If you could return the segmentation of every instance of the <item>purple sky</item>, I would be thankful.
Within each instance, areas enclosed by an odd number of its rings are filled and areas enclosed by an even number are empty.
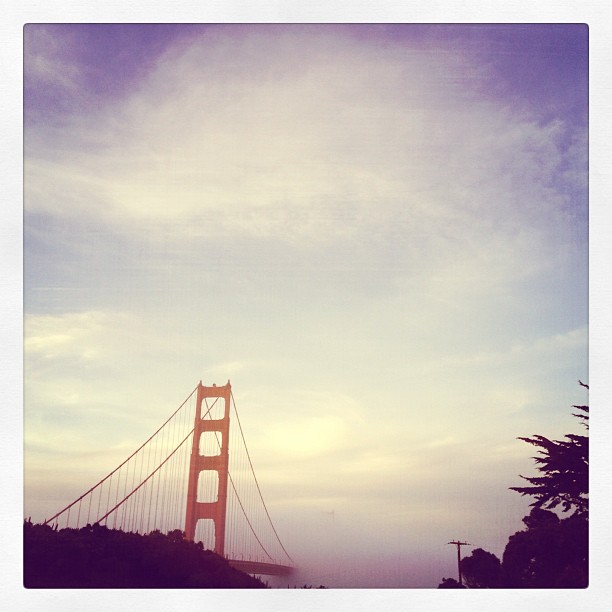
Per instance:
[[[339,29],[357,38],[382,45],[395,44],[409,44],[423,40],[445,44],[455,40],[462,49],[467,49],[490,65],[497,78],[488,81],[491,95],[508,96],[539,109],[544,120],[560,113],[571,116],[573,121],[586,122],[588,116],[583,94],[588,82],[588,29],[586,25],[564,24],[532,24],[414,25],[408,28],[404,25],[387,25],[383,31],[373,27],[328,25],[320,26],[328,30]],[[174,44],[189,44],[189,40],[200,36],[208,29],[220,26],[201,24],[84,24],[77,27],[67,24],[45,25],[56,39],[59,55],[66,54],[81,75],[81,92],[85,99],[93,98],[120,97],[152,68],[160,55]],[[33,120],[41,116],[46,120],[53,115],[76,110],[79,101],[65,97],[53,87],[40,88],[38,80],[25,64],[25,99],[26,117]],[[32,32],[32,47],[36,46],[36,23],[25,27],[26,45]],[[277,23],[276,28],[288,29],[287,25]],[[239,29],[246,30],[259,27],[247,25]]]
[[[267,501],[293,557],[302,561],[302,582],[358,587],[435,587],[443,576],[454,575],[454,557],[445,542],[458,536],[501,556],[507,537],[519,528],[529,502],[507,489],[532,468],[531,450],[515,438],[536,433],[559,437],[574,428],[570,405],[585,401],[576,379],[587,380],[588,269],[587,196],[588,31],[584,25],[287,26],[31,25],[25,28],[25,179],[26,513],[39,520],[50,510],[50,482],[58,499],[84,489],[120,461],[166,418],[200,378],[208,385],[231,378],[249,444]],[[370,571],[375,556],[380,572]]]

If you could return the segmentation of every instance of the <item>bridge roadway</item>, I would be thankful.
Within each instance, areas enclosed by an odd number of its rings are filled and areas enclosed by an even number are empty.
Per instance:
[[[243,560],[238,560],[228,559],[229,565],[247,574],[258,575],[272,575],[281,576],[290,575],[294,569],[293,567],[276,564],[262,562]]]

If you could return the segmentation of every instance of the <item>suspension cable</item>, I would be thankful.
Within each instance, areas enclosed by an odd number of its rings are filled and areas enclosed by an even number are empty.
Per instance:
[[[233,393],[231,393],[231,398],[234,406],[234,410],[245,449],[247,458],[254,478],[257,489],[265,511],[273,531],[282,549],[293,564],[294,561],[284,547],[277,533],[270,516],[265,502],[263,498],[250,456],[246,443],[240,421]]]
[[[103,483],[122,467],[140,451],[154,437],[158,434],[161,430],[184,406],[191,397],[198,387],[196,387],[170,417],[136,450],[124,461],[117,467],[101,480],[78,498],[51,517],[51,518],[44,521],[43,525],[45,525],[52,521],[74,505],[86,496]]]
[[[251,523],[237,491],[233,480],[228,470],[228,476],[231,483],[233,489],[236,495],[236,498],[244,515],[248,525],[257,541],[263,550],[270,560],[274,561],[274,559],[269,553],[264,546],[257,535],[255,530]]]
[[[109,516],[115,510],[128,499],[156,474],[161,468],[179,449],[189,438],[193,434],[194,430],[193,428],[189,433],[173,451],[152,472],[134,489],[125,497],[110,510],[95,522],[99,523]]]
[[[228,477],[238,503],[250,530],[264,552],[271,561],[274,561],[274,559],[267,550],[259,538],[254,527],[251,522],[239,494],[229,469],[228,470]],[[221,450],[221,442],[217,430],[214,433],[218,448]],[[211,420],[210,411],[219,398],[216,398],[212,405],[208,408],[208,403],[206,402],[208,410],[206,414]],[[234,406],[234,411],[237,415],[235,408],[235,403]]]
[[[161,468],[181,447],[194,432],[194,427],[191,430],[183,440],[179,444],[156,468],[134,489],[109,511],[97,520],[98,523],[102,521],[128,499],[146,483],[158,472]],[[214,404],[207,411],[204,416],[208,415]],[[193,391],[192,393],[187,399],[193,395]],[[147,472],[149,468],[147,462]],[[170,420],[169,418],[164,425]],[[144,518],[142,522],[144,523]],[[176,414],[177,410],[174,414]]]

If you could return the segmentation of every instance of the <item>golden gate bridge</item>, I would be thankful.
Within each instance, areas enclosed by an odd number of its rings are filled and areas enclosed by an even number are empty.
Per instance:
[[[179,528],[188,540],[202,542],[205,547],[226,558],[232,567],[253,575],[289,575],[295,564],[283,545],[273,524],[258,483],[248,450],[229,381],[223,386],[203,386],[201,380],[188,397],[150,437],[117,467],[79,497],[43,523],[58,528],[79,528],[88,524],[98,524],[128,532],[149,533],[156,530],[167,533]],[[237,425],[230,428],[230,417]]]

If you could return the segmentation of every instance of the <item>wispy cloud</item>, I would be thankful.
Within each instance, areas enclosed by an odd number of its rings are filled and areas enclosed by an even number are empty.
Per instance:
[[[50,87],[63,97],[75,95],[80,88],[81,83],[79,66],[75,61],[74,37],[69,30],[64,30],[63,36],[58,36],[58,32],[44,25],[37,25],[24,27],[24,37],[28,60],[24,67],[26,87],[31,86],[33,95],[40,87]],[[36,107],[36,100],[28,99],[29,104]]]
[[[470,96],[455,75],[473,72],[472,57],[424,54],[417,43],[378,48],[323,32],[297,29],[290,34],[246,29],[240,36],[220,28],[185,48],[168,52],[129,98],[93,113],[75,115],[68,127],[53,135],[52,148],[38,147],[36,160],[28,158],[28,212],[51,210],[74,216],[78,211],[123,227],[149,221],[183,220],[182,231],[200,236],[232,232],[293,242],[317,244],[345,238],[384,235],[400,227],[409,242],[424,247],[453,235],[460,245],[473,245],[492,228],[495,236],[509,241],[508,248],[525,247],[514,238],[520,228],[537,227],[544,217],[554,228],[565,204],[564,191],[553,185],[562,167],[571,175],[560,141],[567,129],[559,120],[540,126],[533,119]],[[61,196],[84,187],[105,201],[94,207],[84,199],[77,205]],[[57,156],[58,139],[64,153]]]

